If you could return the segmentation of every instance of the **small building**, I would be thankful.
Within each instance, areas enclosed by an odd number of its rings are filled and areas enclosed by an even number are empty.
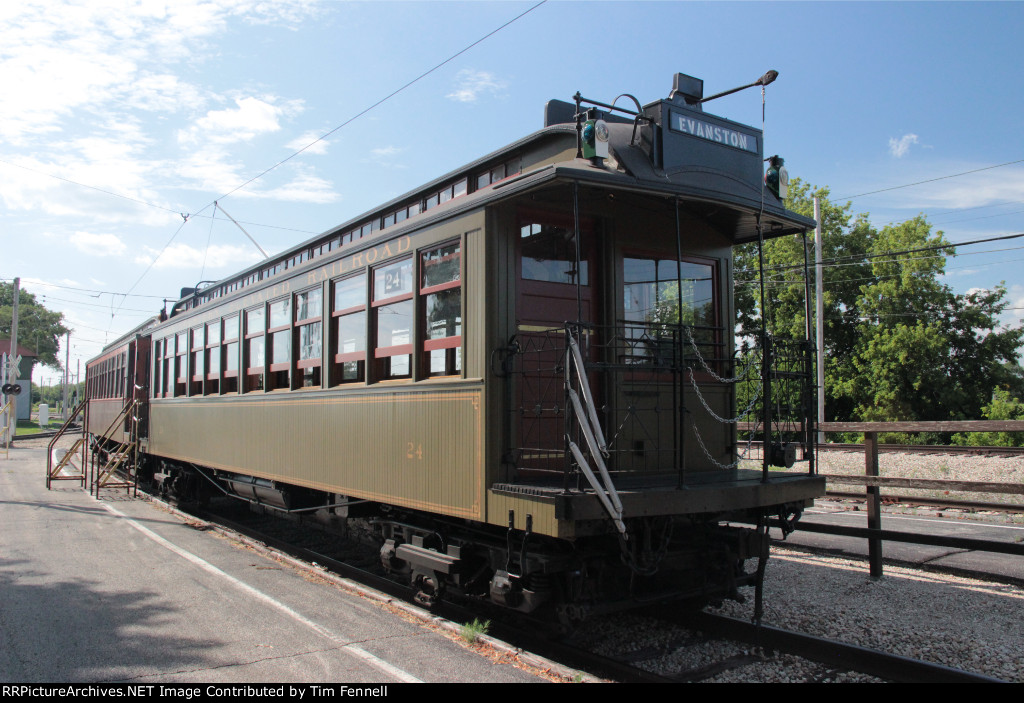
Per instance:
[[[21,420],[30,420],[32,402],[31,397],[31,383],[32,369],[38,357],[39,353],[18,343],[17,353],[21,358],[17,383],[22,387],[22,391],[16,398],[16,419]],[[11,356],[11,339],[0,339],[0,359],[5,355]],[[3,379],[5,385],[8,381],[9,376],[5,375]]]

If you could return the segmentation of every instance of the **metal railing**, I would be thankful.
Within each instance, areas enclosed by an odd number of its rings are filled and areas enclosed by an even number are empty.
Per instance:
[[[47,454],[47,473],[46,484],[47,490],[51,489],[51,482],[58,480],[77,480],[83,488],[86,480],[87,444],[87,433],[88,401],[84,400],[73,409],[71,414],[48,443]],[[81,428],[81,436],[75,441],[70,449],[54,465],[54,455],[56,446],[60,439],[74,427],[74,422],[80,415],[82,419]],[[77,473],[68,474],[64,471],[71,466]],[[80,464],[75,463],[76,456],[80,453]]]

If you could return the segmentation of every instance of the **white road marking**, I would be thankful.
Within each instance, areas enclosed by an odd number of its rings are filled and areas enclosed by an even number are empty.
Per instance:
[[[124,520],[131,526],[152,540],[209,573],[227,580],[237,588],[275,608],[324,637],[340,645],[341,649],[382,671],[405,683],[424,683],[423,681],[403,670],[373,655],[357,645],[349,643],[343,638],[277,600],[227,573],[192,553],[181,548],[157,534],[108,504],[99,501],[100,505],[109,512]]]

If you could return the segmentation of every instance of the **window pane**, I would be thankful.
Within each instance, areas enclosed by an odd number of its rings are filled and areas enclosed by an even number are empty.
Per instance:
[[[338,323],[338,346],[337,353],[349,353],[365,351],[366,325],[366,312],[358,312],[340,317]]]
[[[450,349],[445,349],[431,350],[429,353],[429,366],[428,373],[430,376],[453,375],[458,375],[461,371],[461,347],[457,347]]]
[[[716,326],[714,298],[714,267],[709,264],[682,261],[677,265],[674,259],[624,258],[624,311],[626,320],[639,323],[648,329],[651,325],[679,324],[706,327]],[[710,330],[696,330],[693,335],[698,341],[710,342],[714,340],[714,332]]]
[[[380,348],[411,344],[412,340],[413,310],[413,300],[408,300],[390,305],[382,306],[377,309],[378,319],[377,342],[375,347]]]
[[[399,295],[411,293],[413,289],[412,270],[414,265],[411,258],[379,268],[374,271],[374,290],[373,299],[377,301]]]
[[[320,321],[299,327],[299,360],[319,359],[321,356],[321,335],[322,329]]]
[[[208,367],[207,374],[218,374],[220,371],[220,348],[211,348],[208,353]]]
[[[290,324],[290,299],[286,298],[285,299],[270,303],[270,328],[280,327]]]
[[[225,370],[230,371],[238,371],[238,354],[239,344],[236,342],[226,344],[225,359]]]
[[[238,325],[239,319],[237,315],[235,315],[224,319],[224,339],[227,340],[238,338],[239,329]]]
[[[207,324],[207,345],[219,344],[220,340],[220,321]]]
[[[461,289],[455,288],[426,296],[425,300],[426,310],[426,334],[428,339],[435,339],[462,335],[461,304]]]
[[[246,334],[264,331],[265,327],[264,323],[265,319],[265,310],[261,307],[247,312],[246,329]]]
[[[422,288],[426,288],[460,280],[460,244],[456,242],[439,248],[422,253]]]
[[[322,304],[321,306],[322,295],[320,289],[316,289],[300,293],[296,295],[296,321],[319,317],[322,315]]]
[[[264,336],[249,339],[249,356],[248,367],[253,368],[264,367]]]
[[[573,234],[569,229],[552,225],[535,223],[521,226],[522,279],[571,284],[576,284],[578,273],[581,285],[588,285],[588,257],[586,251],[581,252],[581,270],[577,272],[575,267],[576,255],[576,248]]]
[[[271,364],[284,363],[290,361],[291,343],[291,334],[289,330],[285,330],[272,334],[272,341]]]
[[[335,282],[334,307],[334,311],[337,311],[365,305],[366,299],[366,274],[362,274]]]
[[[342,366],[341,381],[349,382],[350,381],[362,381],[364,377],[363,374],[363,370],[364,362],[360,361],[355,362],[345,362]]]

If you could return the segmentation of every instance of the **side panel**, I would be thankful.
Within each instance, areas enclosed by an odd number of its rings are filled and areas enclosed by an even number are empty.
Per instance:
[[[479,521],[484,518],[483,385],[476,382],[433,387],[384,389],[352,392],[298,392],[189,400],[166,400],[152,403],[149,451],[155,455],[332,492]]]
[[[88,426],[87,430],[90,434],[102,436],[121,442],[127,441],[127,436],[122,423],[118,423],[111,428],[112,423],[121,412],[125,404],[124,398],[107,398],[105,399],[90,399],[89,403]]]

